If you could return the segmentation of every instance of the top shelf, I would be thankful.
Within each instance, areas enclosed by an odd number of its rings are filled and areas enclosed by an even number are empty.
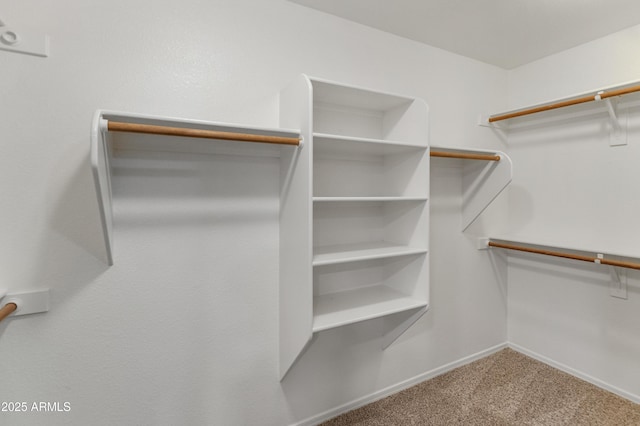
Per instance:
[[[312,77],[310,77],[313,87],[313,91],[314,102],[326,104],[338,105],[351,108],[372,111],[385,111],[392,110],[400,106],[412,103],[414,98],[397,95],[371,91],[353,86],[343,85]]]
[[[97,110],[94,116],[91,133],[91,151],[90,156],[104,236],[108,264],[113,265],[112,208],[111,165],[114,152],[124,150],[177,152],[185,153],[242,155],[279,157],[282,149],[296,149],[295,145],[284,147],[273,143],[244,143],[249,141],[264,140],[294,140],[300,137],[299,131],[245,126],[170,117],[161,117],[137,114]],[[111,123],[120,123],[119,130],[114,133]],[[225,139],[229,137],[236,138],[231,140]]]
[[[562,98],[547,102],[534,105],[487,116],[480,119],[480,125],[489,125],[506,120],[557,109],[586,103],[595,101],[599,101],[619,96],[640,92],[640,82],[634,81],[602,89],[593,90],[568,97]]]
[[[94,117],[93,132],[103,133],[115,150],[160,151],[205,154],[219,154],[279,157],[282,149],[281,145],[267,142],[271,139],[299,139],[300,133],[296,130],[267,128],[181,118],[154,116],[130,113],[105,111],[99,110]],[[261,138],[267,143],[238,143],[239,140],[243,142],[261,142]],[[238,135],[238,139],[231,139],[234,135]]]
[[[380,141],[420,146],[427,146],[428,124],[428,108],[425,102],[419,99],[386,93],[374,92],[356,87],[328,82],[320,79],[309,77],[313,92],[313,121],[314,133]]]
[[[322,133],[314,133],[314,153],[324,155],[344,155],[349,156],[372,155],[388,155],[408,153],[426,149],[427,145],[420,145],[395,141],[338,135]]]

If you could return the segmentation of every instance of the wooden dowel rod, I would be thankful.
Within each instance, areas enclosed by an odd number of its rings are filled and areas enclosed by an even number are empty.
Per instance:
[[[532,114],[536,113],[560,108],[579,104],[589,102],[594,100],[594,96],[590,95],[574,99],[537,107],[532,108],[511,113],[504,114],[496,116],[491,116],[488,120],[490,123],[518,117]]]
[[[17,308],[17,304],[13,303],[7,303],[5,306],[0,309],[0,321],[4,320],[7,317],[14,312]]]
[[[546,111],[593,101],[597,100],[597,94],[593,94],[551,104],[535,107],[501,115],[491,116],[488,120],[490,123],[540,112]],[[630,87],[602,92],[600,95],[600,99],[604,99],[608,98],[632,93],[640,91],[640,85]]]
[[[479,154],[456,153],[437,151],[431,151],[429,155],[433,157],[454,158],[475,160],[498,161],[501,159],[499,155]]]
[[[291,145],[300,145],[300,138],[251,134],[216,131],[212,130],[185,128],[122,122],[112,121],[108,121],[107,127],[108,131],[139,133],[173,136],[177,136],[201,138],[228,140],[244,142],[254,142]]]
[[[625,88],[614,90],[608,91],[601,94],[601,98],[604,99],[611,97],[619,96],[628,94],[640,91],[640,85],[635,85],[637,86],[632,86]]]
[[[620,267],[633,269],[640,270],[640,264],[635,263],[631,262],[620,261],[607,259],[601,259],[600,262],[602,264]]]
[[[620,261],[608,259],[600,259],[593,257],[567,253],[543,249],[539,249],[509,244],[493,242],[494,241],[489,241],[488,245],[491,247],[521,251],[530,253],[546,255],[594,263],[598,260],[600,264],[602,264],[640,270],[640,264],[631,262]]]
[[[509,244],[498,243],[491,241],[487,244],[491,247],[501,248],[506,249],[546,255],[565,258],[589,262],[594,262],[595,258],[593,257],[572,254],[543,249],[539,249]]]

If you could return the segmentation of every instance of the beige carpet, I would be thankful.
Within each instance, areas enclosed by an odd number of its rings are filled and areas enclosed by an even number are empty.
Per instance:
[[[488,425],[494,426],[509,425],[601,425],[621,426],[626,425],[640,426],[640,406],[512,350],[505,349],[497,353],[432,379],[376,402],[344,414],[322,424],[327,426],[342,425]]]

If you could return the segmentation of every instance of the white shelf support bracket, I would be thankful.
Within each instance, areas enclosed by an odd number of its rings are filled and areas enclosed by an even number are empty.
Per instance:
[[[603,100],[600,97],[603,92],[599,92],[595,97],[595,101],[603,101],[606,107],[609,117],[610,141],[609,139],[610,146],[622,146],[627,145],[627,135],[626,122],[627,118],[626,111],[624,114],[620,114],[617,110],[617,100],[611,98],[607,98]]]
[[[0,308],[10,303],[13,303],[17,305],[17,309],[8,317],[10,318],[16,316],[26,315],[45,312],[49,311],[49,292],[48,288],[43,290],[38,290],[19,293],[11,293],[0,299]]]
[[[611,281],[610,284],[610,296],[622,299],[628,299],[627,282],[627,275],[626,270],[622,268],[618,268],[614,266],[610,266]]]
[[[512,163],[510,157],[502,151],[494,151],[493,154],[500,156],[500,161],[492,161],[485,165],[474,163],[465,163],[463,168],[462,219],[461,229],[464,232],[508,185],[512,179]]]
[[[410,327],[427,312],[428,306],[419,309],[401,322],[401,323],[392,327],[391,330],[386,333],[383,338],[383,350],[386,349],[394,342]]]
[[[611,98],[607,98],[606,100],[605,98],[605,104],[611,120],[612,126],[615,130],[619,131],[620,129],[620,125],[618,121],[617,110],[616,112],[617,106],[617,102],[615,106]]]
[[[622,299],[628,299],[627,288],[627,279],[626,270],[622,268],[618,268],[614,266],[610,266],[609,269],[611,277],[610,286],[610,296]],[[600,264],[602,259],[604,259],[604,255],[600,253],[597,253],[595,263]]]

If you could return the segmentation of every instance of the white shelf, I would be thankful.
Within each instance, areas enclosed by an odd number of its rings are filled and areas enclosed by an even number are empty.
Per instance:
[[[373,197],[378,196],[426,196],[428,192],[428,172],[429,158],[427,154],[428,148],[425,142],[422,146],[362,138],[343,138],[338,136],[327,139],[313,139],[313,195],[318,197],[359,196]]]
[[[487,120],[491,117],[505,116],[524,111],[537,110],[543,109],[542,111],[532,112],[531,114],[539,114],[543,115],[551,110],[553,115],[557,108],[568,108],[575,111],[578,108],[585,108],[589,109],[596,108],[600,108],[604,110],[604,102],[600,102],[596,101],[596,95],[601,92],[610,92],[632,88],[639,85],[640,81],[635,80],[604,88],[599,88],[584,92],[579,93],[569,96],[527,106],[523,106],[515,109],[480,117],[480,125],[489,126],[501,125],[502,121],[491,123]],[[557,106],[550,110],[544,109],[550,106],[573,101],[580,98],[594,98],[587,102],[568,106]],[[638,93],[633,91],[632,101],[628,102],[635,106],[638,102]],[[527,118],[527,116],[509,118],[505,119],[506,122],[514,119]]]
[[[426,301],[413,298],[386,286],[380,285],[333,293],[316,296],[314,302],[313,332],[317,332],[401,312],[428,306]]]
[[[350,244],[344,244],[321,247],[316,247],[314,251],[313,266],[317,266],[352,262],[365,260],[380,259],[428,253],[426,248],[418,248],[392,244],[384,242],[370,242],[372,243]]]
[[[349,245],[370,244],[378,244],[383,241],[398,246],[412,247],[426,250],[428,246],[429,230],[426,216],[428,212],[428,203],[423,200],[404,200],[380,198],[361,199],[332,202],[314,202],[313,229],[313,247],[325,247]]]
[[[314,90],[313,97],[314,102],[327,104],[338,105],[342,107],[366,110],[369,111],[388,111],[411,102],[415,99],[413,98],[400,95],[381,92],[333,82],[315,77],[310,77]]]
[[[313,202],[323,203],[326,202],[399,202],[424,202],[428,200],[428,197],[415,197],[393,196],[368,196],[366,197],[313,197]]]
[[[426,141],[422,144],[407,143],[398,141],[393,141],[378,139],[355,137],[323,133],[314,133],[314,155],[330,155],[353,156],[393,155],[427,149]]]
[[[102,225],[108,265],[113,265],[113,237],[112,226],[113,214],[112,210],[111,165],[114,152],[126,150],[204,154],[242,155],[279,157],[283,149],[296,150],[291,147],[284,147],[262,143],[252,143],[171,136],[164,136],[134,133],[109,133],[105,125],[109,121],[184,128],[270,136],[299,137],[298,131],[236,125],[170,117],[161,117],[130,113],[98,110],[94,115],[92,126],[90,156]]]

